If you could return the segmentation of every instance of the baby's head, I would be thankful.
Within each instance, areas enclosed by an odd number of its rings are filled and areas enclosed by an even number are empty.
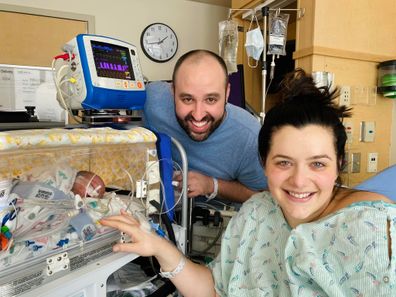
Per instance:
[[[105,192],[105,185],[103,180],[99,176],[92,172],[88,171],[79,171],[76,176],[73,186],[71,190],[74,194],[79,194],[82,198],[87,197],[98,198],[102,198]]]

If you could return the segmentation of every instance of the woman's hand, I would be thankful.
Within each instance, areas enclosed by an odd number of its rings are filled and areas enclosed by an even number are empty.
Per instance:
[[[113,246],[113,251],[118,252],[129,252],[144,256],[155,256],[160,264],[162,270],[168,272],[174,271],[184,256],[173,244],[159,236],[153,232],[147,231],[147,229],[141,227],[139,220],[123,211],[121,211],[121,215],[108,217],[100,220],[101,225],[115,228],[125,233],[131,237],[132,243],[119,243]],[[214,283],[211,271],[206,267],[192,262],[186,258],[186,263],[182,267],[175,277],[171,280],[183,296],[196,296],[215,297]]]
[[[128,252],[137,254],[141,256],[154,256],[158,255],[161,250],[161,247],[163,247],[170,244],[170,243],[153,232],[147,230],[147,228],[142,228],[140,222],[135,218],[131,215],[122,210],[120,215],[107,217],[100,220],[100,224],[117,229],[131,237],[131,242],[127,243],[118,243],[113,246],[113,252]]]

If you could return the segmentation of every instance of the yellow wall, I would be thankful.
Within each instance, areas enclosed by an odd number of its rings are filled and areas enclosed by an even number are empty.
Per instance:
[[[65,40],[69,40],[78,34],[83,33],[88,33],[88,25],[86,21],[71,19],[52,17],[14,12],[0,11],[0,28],[7,28],[7,30],[0,30],[0,40],[8,40],[0,46],[0,64],[23,65],[49,67],[53,58],[60,53],[60,44],[64,44]],[[25,34],[20,34],[22,26]]]
[[[379,1],[359,0],[297,0],[297,8],[305,8],[305,15],[295,23],[296,50],[293,56],[296,62],[296,67],[301,67],[308,72],[319,71],[327,71],[335,74],[335,86],[348,86],[351,90],[351,107],[353,107],[353,118],[346,120],[352,124],[353,130],[352,142],[347,147],[349,153],[361,153],[360,172],[356,173],[347,172],[344,176],[345,183],[352,186],[357,184],[374,174],[367,172],[368,153],[375,152],[379,154],[378,161],[378,172],[392,164],[392,160],[396,160],[396,139],[392,141],[392,135],[396,135],[396,127],[392,129],[393,117],[392,113],[396,110],[394,102],[372,92],[377,86],[377,66],[379,62],[396,59],[396,44],[395,39],[396,17],[396,0],[382,0],[379,7]],[[246,100],[256,111],[261,109],[261,68],[254,70],[248,68],[244,47],[240,48],[238,63],[242,61],[245,66],[245,78]],[[361,121],[374,121],[376,125],[376,136],[374,142],[360,142],[360,125]],[[253,8],[263,2],[255,0],[232,0],[233,8]],[[267,96],[267,105],[273,99]],[[244,42],[244,37],[241,33],[240,42]],[[247,28],[244,20],[245,33]]]
[[[299,0],[298,7],[305,7],[305,16],[297,24],[297,38],[296,51],[294,55],[297,67],[301,67],[308,71],[327,71],[335,74],[335,85],[351,87],[351,98],[353,110],[353,118],[346,120],[352,123],[353,129],[353,138],[352,143],[348,145],[348,153],[361,152],[360,173],[347,173],[344,177],[345,182],[352,186],[374,174],[367,172],[368,153],[375,152],[379,153],[378,162],[378,171],[388,167],[390,163],[391,129],[393,101],[378,94],[374,103],[372,92],[365,95],[377,85],[377,66],[379,62],[396,58],[396,46],[394,31],[396,27],[396,0],[382,0],[379,7],[377,1],[345,0],[324,1],[320,0]],[[374,142],[359,142],[360,121],[374,121],[376,125],[376,136]]]

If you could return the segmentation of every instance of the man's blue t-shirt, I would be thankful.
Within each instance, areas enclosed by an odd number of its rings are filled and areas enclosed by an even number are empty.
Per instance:
[[[150,83],[146,86],[147,97],[144,109],[144,119],[145,127],[155,132],[161,132],[179,141],[185,149],[187,156],[189,170],[196,171],[206,175],[229,181],[236,180],[252,190],[261,190],[267,187],[263,169],[260,164],[257,145],[260,126],[259,122],[247,111],[231,104],[226,104],[226,115],[223,121],[220,125],[206,140],[199,142],[192,140],[179,124],[176,118],[175,113],[174,100],[170,84],[165,82],[158,81]],[[180,156],[175,148],[172,149],[173,160],[181,164]]]

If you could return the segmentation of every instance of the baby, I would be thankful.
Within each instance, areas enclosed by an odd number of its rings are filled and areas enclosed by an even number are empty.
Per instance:
[[[20,198],[27,199],[34,199],[57,200],[74,198],[74,196],[78,194],[81,198],[89,197],[96,198],[102,198],[105,192],[105,186],[104,182],[99,176],[92,172],[88,171],[79,171],[67,165],[58,164],[56,167],[48,167],[37,169],[21,177],[14,185],[11,192],[17,194]]]

